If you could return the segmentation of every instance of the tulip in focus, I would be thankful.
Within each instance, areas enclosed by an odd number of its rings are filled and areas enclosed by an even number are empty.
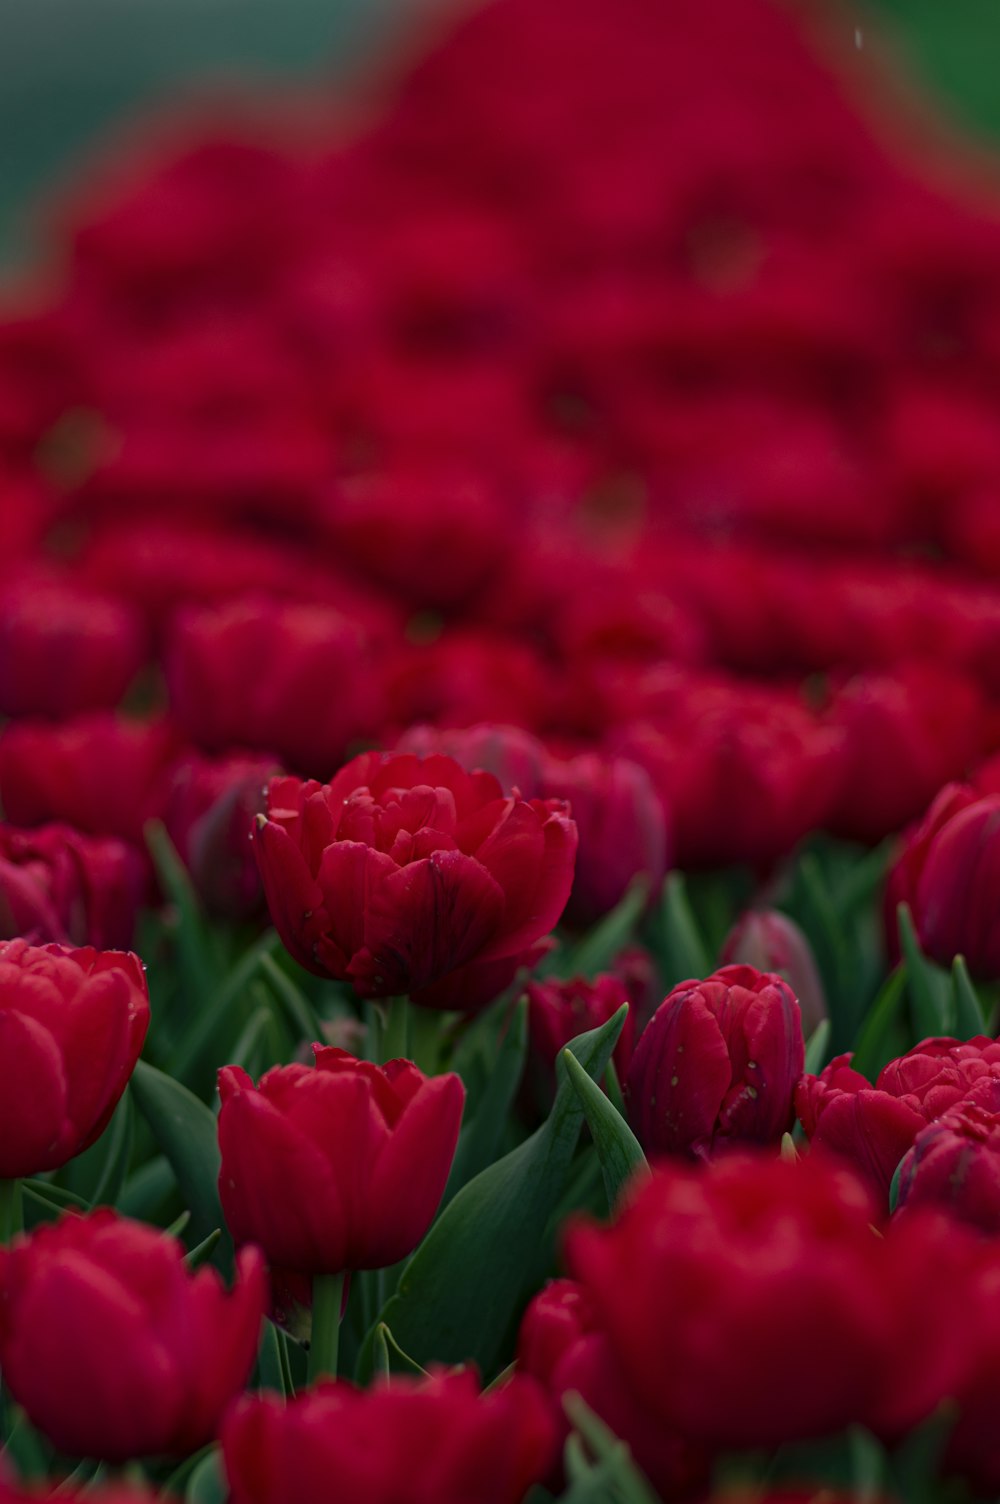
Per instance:
[[[382,1067],[356,1059],[338,1048],[315,1046],[315,1068],[297,1064],[271,1069],[255,1087],[244,1071],[232,1065],[220,1071],[219,1139],[221,1154],[219,1190],[226,1221],[237,1245],[254,1242],[263,1249],[271,1266],[313,1276],[390,1266],[410,1254],[427,1232],[444,1191],[458,1139],[465,1091],[459,1078],[452,1073],[428,1079],[409,1061],[395,1060]]]
[[[232,1504],[326,1504],[336,1479],[336,1497],[371,1504],[521,1504],[531,1485],[546,1475],[555,1456],[556,1427],[543,1391],[531,1378],[518,1376],[482,1395],[472,1371],[436,1373],[420,1381],[401,1377],[363,1392],[344,1382],[321,1383],[286,1405],[272,1396],[245,1398],[232,1407],[222,1430],[223,1455]]]
[[[628,1074],[625,1093],[630,1121],[647,1154],[684,1154],[701,1159],[736,1143],[777,1144],[792,1124],[792,1095],[804,1067],[804,1048],[799,1004],[783,978],[745,965],[724,967],[706,979],[682,982],[665,999],[638,1040]]]
[[[255,843],[266,896],[274,924],[291,954],[312,972],[351,982],[358,997],[373,998],[409,993],[416,1003],[469,1011],[496,998],[560,918],[571,889],[577,832],[565,804],[506,795],[490,773],[468,773],[448,757],[367,753],[345,766],[328,786],[286,778],[274,779],[268,790],[267,817],[259,820]]]
[[[151,1455],[187,1456],[214,1436],[226,1406],[247,1380],[256,1355],[265,1297],[264,1265],[258,1250],[244,1250],[237,1258],[237,1284],[227,1293],[216,1271],[206,1267],[193,1274],[186,1265],[183,1244],[158,1230],[103,1209],[85,1217],[71,1214],[0,1251],[0,1364],[10,1393],[36,1426],[61,1452],[117,1463]]]
[[[36,947],[20,939],[0,943],[0,1179],[12,1179],[58,1168],[93,1143],[105,1128],[126,1086],[141,1051],[149,1022],[148,990],[142,964],[134,954],[84,948],[75,950],[55,945]]]
[[[1000,1232],[1000,1077],[981,1080],[966,1099],[920,1130],[900,1166],[896,1215],[912,1212],[918,1206],[943,1206],[960,1220],[994,1236]]]

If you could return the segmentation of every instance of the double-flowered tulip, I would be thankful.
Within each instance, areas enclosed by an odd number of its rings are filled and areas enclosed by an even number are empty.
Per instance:
[[[359,997],[374,998],[408,993],[422,1005],[469,1009],[489,1003],[510,981],[562,915],[572,884],[578,832],[565,803],[507,796],[494,776],[484,772],[468,773],[449,757],[366,753],[346,765],[327,786],[285,777],[271,781],[266,816],[258,822],[256,845],[268,905],[277,930],[291,953],[312,972],[351,982]]]
[[[33,946],[21,939],[0,943],[0,1178],[11,1179],[57,1168],[94,1142],[106,1125],[127,1084],[140,1053],[149,1022],[148,992],[142,963],[133,953],[65,948],[59,945]]]
[[[85,1217],[71,1214],[0,1251],[0,1360],[6,1385],[32,1421],[62,1452],[116,1462],[149,1455],[187,1455],[214,1437],[225,1407],[245,1383],[255,1359],[265,1298],[264,1267],[259,1251],[247,1249],[237,1257],[238,1282],[228,1293],[214,1269],[188,1270],[183,1244],[170,1236],[105,1209]]]
[[[402,1377],[363,1393],[345,1382],[323,1383],[286,1405],[272,1397],[242,1399],[232,1408],[223,1427],[222,1445],[232,1504],[322,1504],[332,1498],[376,1504],[520,1504],[530,1486],[546,1474],[555,1455],[556,1429],[545,1395],[532,1378],[518,1377],[482,1396],[472,1372],[437,1373],[419,1382]]]
[[[315,1068],[297,1064],[271,1069],[256,1087],[244,1071],[231,1065],[220,1072],[219,1138],[222,1160],[218,1187],[226,1220],[237,1244],[258,1243],[273,1267],[313,1276],[392,1265],[409,1254],[425,1235],[443,1194],[457,1142],[464,1099],[463,1083],[452,1073],[428,1079],[409,1061],[393,1060],[382,1068],[331,1047],[315,1047]]]
[[[655,1013],[636,1045],[627,1077],[626,1096],[630,1120],[647,1154],[674,1153],[703,1158],[732,1143],[777,1143],[791,1125],[793,1092],[803,1070],[804,1050],[799,1004],[789,985],[777,974],[759,972],[751,966],[726,966],[704,980],[685,981],[674,988]]]

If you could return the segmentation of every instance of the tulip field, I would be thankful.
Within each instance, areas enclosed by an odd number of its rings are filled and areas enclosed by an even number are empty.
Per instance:
[[[337,98],[182,111],[122,142],[52,204],[44,254],[0,289],[0,1504],[997,1504],[1000,1499],[1000,172],[833,39],[830,13],[780,0],[487,0],[434,13],[349,110]]]

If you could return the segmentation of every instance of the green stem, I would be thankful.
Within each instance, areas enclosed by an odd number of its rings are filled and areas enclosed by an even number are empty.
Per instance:
[[[313,1385],[321,1378],[337,1377],[337,1370],[344,1273],[334,1275],[318,1275],[313,1277],[312,1326],[308,1365],[308,1384]]]
[[[438,1069],[441,1039],[441,1013],[412,1005],[410,1011],[410,1046],[414,1062],[426,1075],[435,1075]]]
[[[9,1244],[23,1229],[23,1218],[20,1181],[16,1179],[0,1180],[0,1247]]]
[[[398,1058],[409,1058],[409,1043],[411,1006],[406,996],[397,996],[388,1000],[380,1051],[382,1062]]]

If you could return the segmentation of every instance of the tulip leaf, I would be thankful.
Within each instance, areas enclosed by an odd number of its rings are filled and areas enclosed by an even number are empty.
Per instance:
[[[948,991],[944,977],[924,956],[915,930],[909,906],[904,902],[897,906],[897,921],[901,952],[906,963],[913,1024],[918,1042],[926,1038],[943,1035],[948,1032]]]
[[[472,1120],[462,1130],[442,1204],[447,1205],[462,1186],[494,1161],[507,1118],[523,1074],[527,1045],[527,998],[521,998],[517,1004],[499,1048],[487,1085]]]
[[[417,1364],[476,1362],[485,1379],[491,1376],[504,1358],[504,1345],[524,1298],[551,1211],[563,1191],[584,1118],[583,1109],[562,1060],[557,1061],[557,1094],[549,1117],[525,1142],[478,1174],[455,1196],[404,1268],[396,1290],[379,1316],[403,1348]],[[606,1024],[575,1039],[569,1047],[591,1078],[602,1076],[628,1013],[625,1004]],[[371,1329],[359,1356],[358,1373],[365,1380],[371,1373],[375,1327]]]
[[[5,1466],[8,1461],[13,1462],[20,1480],[27,1485],[45,1477],[51,1465],[52,1449],[41,1434],[34,1429],[25,1413],[19,1406],[11,1405],[9,1394],[5,1398],[7,1407],[5,1432],[2,1436],[2,1454]]]
[[[865,1023],[857,1040],[851,1063],[854,1070],[874,1081],[882,1067],[893,1057],[896,1048],[892,1042],[901,1011],[903,999],[906,991],[907,967],[901,963],[890,973],[869,1010]]]
[[[185,1261],[189,1269],[194,1270],[198,1268],[208,1260],[223,1236],[221,1228],[216,1227],[204,1240],[186,1254]]]
[[[267,951],[259,958],[259,966],[262,976],[282,1007],[294,1035],[302,1042],[309,1044],[314,1042],[322,1043],[324,1039],[323,1029],[310,1000],[303,991],[278,963],[271,952]]]
[[[404,1374],[414,1377],[428,1377],[426,1370],[401,1349],[388,1326],[383,1322],[378,1322],[375,1331],[376,1372],[382,1372],[386,1378],[393,1373]]]
[[[215,1115],[184,1086],[141,1060],[132,1076],[132,1090],[137,1107],[146,1121],[159,1148],[170,1163],[187,1206],[192,1213],[191,1236],[199,1243],[215,1229],[225,1227],[217,1187],[220,1163]],[[213,1261],[223,1266],[231,1257],[231,1240],[224,1234],[216,1250]]]
[[[276,950],[280,942],[275,930],[266,930],[242,955],[226,976],[215,992],[204,999],[204,1005],[198,1017],[186,1031],[182,1042],[171,1061],[171,1073],[178,1078],[190,1080],[205,1069],[206,1061],[212,1069],[226,1053],[226,1037],[232,1038],[235,1033],[231,1016],[232,1005],[240,1000],[259,969],[262,958]]]
[[[882,1496],[885,1482],[886,1455],[880,1443],[870,1432],[860,1426],[851,1426],[847,1433],[847,1444],[851,1470],[852,1496],[862,1504],[866,1501],[874,1501]]]
[[[22,1191],[34,1199],[51,1206],[59,1212],[75,1209],[85,1212],[91,1210],[91,1203],[85,1198],[57,1184],[38,1178],[27,1178],[21,1181]]]
[[[618,955],[629,943],[644,912],[649,898],[649,879],[641,874],[632,880],[618,904],[598,921],[576,946],[568,947],[562,955],[557,957],[553,970],[561,976],[579,976],[590,979],[607,970]]]
[[[265,1003],[254,1011],[229,1054],[228,1064],[239,1065],[255,1078],[259,1073],[256,1068],[261,1043],[272,1022],[271,1010]]]
[[[819,1073],[826,1061],[831,1031],[829,1019],[824,1018],[819,1023],[811,1035],[805,1050],[804,1069],[805,1074],[815,1075]]]
[[[953,961],[951,977],[952,991],[952,1009],[951,1034],[962,1040],[966,1040],[983,1034],[986,1025],[978,995],[972,983],[964,957],[958,954]]]
[[[144,826],[144,836],[160,885],[176,910],[178,918],[176,933],[178,959],[187,984],[197,999],[205,1006],[211,1000],[218,978],[218,958],[214,951],[212,939],[188,872],[161,820],[152,819]]]
[[[902,1171],[906,1156],[904,1155],[897,1165],[892,1177],[890,1184],[888,1201],[890,1214],[894,1214],[897,1208],[900,1192]]]
[[[98,1182],[93,1194],[92,1204],[115,1206],[122,1191],[131,1161],[134,1138],[134,1117],[130,1090],[127,1086],[125,1092],[114,1113],[107,1131],[107,1151]]]
[[[945,1399],[931,1416],[910,1432],[890,1456],[889,1465],[892,1487],[887,1491],[911,1504],[931,1504],[940,1497],[939,1484],[943,1456],[959,1415],[959,1408],[955,1401]]]
[[[185,1493],[186,1504],[225,1504],[228,1493],[220,1452],[217,1447],[213,1447],[200,1461],[190,1474]]]
[[[683,875],[675,870],[667,876],[661,900],[659,920],[660,948],[659,956],[664,983],[668,989],[687,979],[703,979],[712,972],[711,961],[688,898]]]
[[[645,1478],[632,1462],[630,1450],[586,1404],[578,1393],[572,1391],[564,1396],[563,1407],[575,1431],[567,1444],[567,1472],[573,1471],[576,1476],[568,1498],[584,1500],[614,1500],[624,1504],[657,1504],[657,1496]],[[587,1469],[581,1447],[570,1445],[580,1438],[584,1441],[589,1452],[596,1460],[596,1466]],[[590,1491],[591,1479],[601,1479],[605,1492]]]
[[[569,1049],[561,1053],[570,1080],[583,1108],[600,1161],[609,1207],[613,1209],[624,1187],[636,1173],[648,1172],[648,1165],[641,1147],[628,1125],[601,1089],[590,1077]]]

